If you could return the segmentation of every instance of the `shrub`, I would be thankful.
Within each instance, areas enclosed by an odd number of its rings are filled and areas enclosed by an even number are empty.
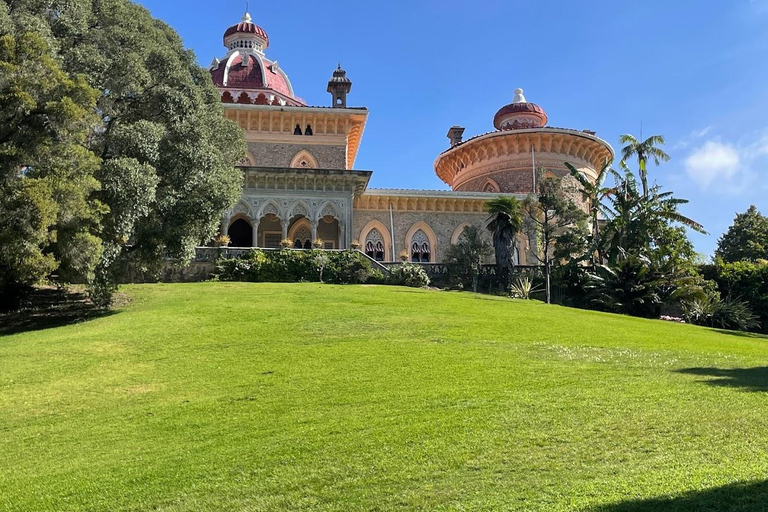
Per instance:
[[[405,262],[396,266],[391,269],[391,274],[388,280],[389,284],[419,288],[428,286],[430,284],[430,280],[426,272],[421,266],[412,264],[407,262]]]
[[[326,282],[338,284],[358,284],[370,282],[379,282],[383,280],[381,273],[373,269],[369,261],[358,252],[344,251],[329,252],[314,250],[286,250],[266,251],[255,249],[240,258],[219,260],[216,265],[215,278],[222,281],[265,282]]]
[[[715,280],[723,298],[732,297],[737,297],[746,302],[752,311],[759,315],[759,320],[762,326],[762,332],[768,332],[768,264],[761,262],[747,262],[725,263],[719,260],[713,265],[705,265],[701,267],[701,271],[705,278]]]
[[[704,326],[747,331],[759,328],[760,324],[756,315],[751,311],[747,302],[731,297],[722,298],[716,294],[708,294],[706,297],[683,303],[683,312],[686,322]]]
[[[510,287],[509,293],[511,297],[521,299],[529,300],[532,294],[542,291],[541,287],[535,285],[532,279],[528,276],[524,276],[522,277],[517,277]]]

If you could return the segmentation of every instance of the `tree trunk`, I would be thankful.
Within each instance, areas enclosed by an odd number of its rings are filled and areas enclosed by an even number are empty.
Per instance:
[[[548,255],[549,254],[548,241],[546,241],[544,251],[545,277],[546,299],[546,303],[551,305],[550,277],[550,263]]]

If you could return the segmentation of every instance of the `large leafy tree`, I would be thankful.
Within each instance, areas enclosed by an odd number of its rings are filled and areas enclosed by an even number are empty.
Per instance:
[[[151,17],[147,10],[127,0],[14,0],[6,3],[8,16],[0,20],[0,29],[12,33],[35,32],[50,40],[63,69],[71,76],[82,75],[90,86],[98,91],[96,109],[99,119],[85,146],[101,158],[101,164],[95,175],[102,186],[94,196],[109,207],[100,233],[103,247],[96,274],[96,289],[109,292],[123,267],[130,262],[136,268],[157,269],[168,256],[184,261],[191,256],[195,245],[211,237],[216,231],[221,213],[239,198],[243,176],[234,166],[246,151],[241,129],[224,118],[218,96],[207,71],[198,65],[192,52],[185,50],[179,37],[170,27]]]
[[[669,155],[662,150],[659,146],[664,145],[665,141],[664,137],[660,135],[654,135],[642,141],[629,134],[625,134],[620,137],[620,143],[625,144],[621,151],[622,157],[620,164],[623,169],[627,170],[628,166],[627,161],[636,156],[638,164],[639,174],[643,190],[643,195],[647,195],[649,191],[647,176],[648,172],[647,166],[648,160],[652,160],[657,165],[670,159]]]
[[[13,307],[25,289],[55,271],[62,280],[92,279],[101,251],[101,242],[97,235],[99,220],[106,208],[93,197],[100,185],[93,176],[99,165],[98,157],[84,145],[99,121],[94,110],[98,93],[79,75],[71,77],[63,71],[46,41],[36,33],[25,33],[0,35],[0,248],[0,307]]]
[[[738,214],[726,233],[720,237],[715,254],[725,262],[730,263],[741,261],[748,261],[755,262],[759,260],[768,260],[768,217],[762,215],[755,205],[751,205],[746,212]]]
[[[509,286],[511,271],[514,265],[513,257],[515,249],[515,240],[522,227],[522,210],[521,203],[513,197],[502,196],[485,202],[485,208],[489,215],[487,228],[492,234],[492,239],[496,258],[497,274],[499,281],[505,289]]]
[[[585,223],[586,214],[568,197],[563,187],[562,180],[554,177],[538,180],[538,195],[527,197],[523,204],[524,223],[532,247],[539,249],[534,253],[539,262],[544,265],[546,302],[551,304],[551,270],[556,243],[560,237],[572,238],[572,232]]]

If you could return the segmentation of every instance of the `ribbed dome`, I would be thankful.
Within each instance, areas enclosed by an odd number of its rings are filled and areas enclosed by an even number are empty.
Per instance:
[[[240,39],[245,40],[253,39],[257,40],[259,44],[256,48],[262,51],[269,47],[269,38],[266,32],[260,27],[252,22],[251,14],[245,13],[241,22],[228,28],[225,32],[223,37],[224,45],[231,49],[232,42]],[[243,47],[241,44],[239,47]]]
[[[494,117],[494,126],[499,130],[523,129],[530,128],[537,128],[545,126],[548,120],[546,113],[540,106],[526,101],[522,89],[516,89],[513,102],[501,108]]]

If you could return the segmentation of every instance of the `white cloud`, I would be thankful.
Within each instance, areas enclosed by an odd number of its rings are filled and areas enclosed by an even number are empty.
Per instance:
[[[768,165],[768,135],[763,135],[750,142],[744,141],[737,143],[724,142],[718,137],[713,138],[694,148],[685,160],[685,168],[689,177],[699,184],[702,189],[716,186],[718,192],[729,194],[739,194],[747,191],[751,188],[766,188],[766,181],[759,178],[760,171],[764,170]]]
[[[709,140],[692,152],[685,161],[686,170],[689,176],[699,183],[702,188],[706,188],[717,179],[728,181],[738,172],[741,165],[741,158],[739,152],[733,145],[714,140]]]

